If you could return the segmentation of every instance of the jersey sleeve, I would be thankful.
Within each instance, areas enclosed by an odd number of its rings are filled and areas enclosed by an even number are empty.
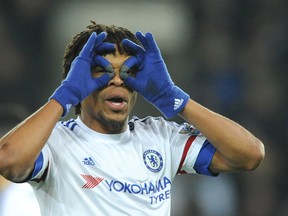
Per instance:
[[[197,130],[192,126],[186,123],[177,126],[178,130],[174,131],[172,136],[173,136],[171,144],[171,152],[173,160],[176,164],[178,166],[176,174],[198,174],[211,176],[215,176],[215,174],[211,173],[209,169],[212,159],[216,151],[215,147],[208,141],[204,135],[203,135]]]
[[[40,187],[47,177],[48,178],[51,174],[51,169],[50,169],[53,164],[57,164],[57,162],[59,155],[57,154],[52,154],[51,152],[58,148],[58,152],[61,152],[61,146],[60,142],[61,138],[61,132],[56,126],[52,132],[52,133],[47,142],[41,151],[39,155],[34,164],[34,168],[32,174],[31,174],[29,179],[27,179],[28,183],[29,183],[37,188]]]
[[[212,159],[216,151],[215,147],[207,140],[206,140],[202,146],[200,151],[198,155],[195,163],[193,168],[197,172],[195,173],[202,174],[212,176],[217,176],[218,174],[211,173],[209,169]]]
[[[43,182],[47,176],[49,169],[49,149],[47,145],[42,149],[42,150],[39,155],[34,164],[34,168],[32,174],[28,180],[30,184],[37,184]]]
[[[181,160],[177,174],[181,174],[194,173],[211,176],[215,176],[215,174],[213,174],[209,171],[209,167],[211,163],[213,157],[216,150],[214,146],[207,140],[203,137],[201,138],[192,136],[188,140],[185,146],[183,151]],[[193,149],[192,145],[197,145]],[[194,141],[188,141],[192,139]]]

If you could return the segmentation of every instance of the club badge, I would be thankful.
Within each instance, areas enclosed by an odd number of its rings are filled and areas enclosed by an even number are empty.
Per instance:
[[[163,159],[160,153],[154,150],[146,150],[143,154],[143,159],[146,167],[151,171],[156,173],[160,171],[163,167]]]

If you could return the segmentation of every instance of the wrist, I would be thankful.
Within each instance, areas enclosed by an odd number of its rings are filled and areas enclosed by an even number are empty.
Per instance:
[[[190,97],[188,94],[178,87],[174,85],[170,88],[171,89],[166,90],[164,94],[160,95],[158,98],[153,101],[151,101],[163,115],[167,118],[171,118],[173,117],[183,110],[187,103]]]
[[[78,95],[77,97],[79,91],[78,88],[73,86],[74,85],[69,85],[64,82],[63,82],[61,86],[58,87],[49,99],[49,100],[53,99],[59,103],[62,107],[63,111],[62,117],[65,117],[68,113],[69,112],[71,107],[77,105],[79,102]]]
[[[63,106],[55,99],[53,98],[49,98],[51,99],[47,102],[50,103],[53,107],[53,112],[58,113],[59,113],[60,116],[62,116],[64,112]]]

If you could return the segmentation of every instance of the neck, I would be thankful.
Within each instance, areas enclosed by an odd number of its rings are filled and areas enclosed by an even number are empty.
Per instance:
[[[116,134],[124,132],[127,128],[128,120],[127,118],[125,121],[119,121],[105,118],[100,115],[96,117],[98,118],[86,117],[82,115],[81,114],[80,118],[83,123],[88,127],[91,129],[100,133],[109,134]]]

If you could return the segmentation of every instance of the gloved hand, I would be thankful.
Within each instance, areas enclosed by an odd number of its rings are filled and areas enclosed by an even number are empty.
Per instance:
[[[158,47],[154,39],[152,34],[148,32],[145,36],[140,32],[136,32],[136,36],[143,46],[144,49],[140,46],[127,39],[122,40],[123,47],[124,46],[132,52],[132,56],[125,61],[120,71],[120,76],[124,81],[126,86],[133,89],[142,95],[147,101],[151,103],[167,117],[165,118],[172,118],[184,108],[190,96],[187,94],[173,83],[167,69]],[[134,77],[128,73],[132,67],[136,67],[137,71]]]
[[[101,56],[97,55],[97,52],[102,51],[112,51],[115,49],[115,45],[111,43],[106,43],[102,41],[107,37],[107,33],[103,32],[97,35],[94,31],[90,36],[86,43],[77,57],[73,61],[71,65],[70,69],[65,80],[63,80],[61,84],[55,91],[49,99],[49,100],[54,99],[60,103],[63,108],[63,112],[62,117],[66,116],[72,106],[75,106],[79,103],[94,91],[107,85],[109,81],[115,74],[111,65],[106,59]],[[91,72],[91,68],[94,66],[101,66],[108,73],[104,73],[101,77],[93,78]]]

